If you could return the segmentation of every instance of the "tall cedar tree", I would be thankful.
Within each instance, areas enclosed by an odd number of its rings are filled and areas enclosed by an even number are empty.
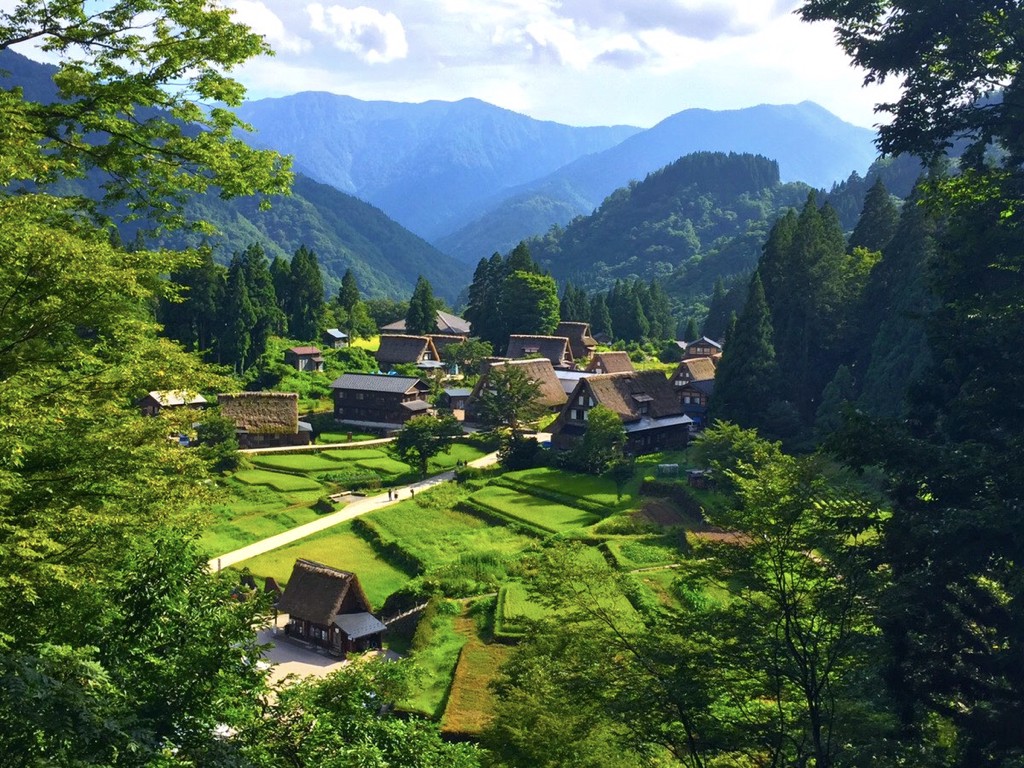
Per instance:
[[[158,318],[164,326],[164,332],[167,337],[178,341],[191,351],[205,351],[212,348],[218,333],[219,308],[223,301],[227,270],[214,262],[209,248],[199,251],[197,262],[171,274],[170,279],[172,283],[181,287],[181,294],[173,300],[169,297],[161,297],[158,307]]]
[[[406,332],[413,335],[424,335],[437,332],[437,303],[434,297],[431,285],[427,279],[420,275],[415,286],[406,315]]]
[[[605,335],[609,338],[614,338],[614,330],[611,315],[605,295],[600,293],[593,296],[590,303],[590,313],[589,318],[592,333]]]
[[[861,214],[849,240],[849,248],[863,247],[871,251],[883,251],[895,233],[899,219],[899,211],[880,176],[866,194]]]
[[[766,404],[778,399],[778,369],[773,341],[772,322],[759,272],[755,272],[750,284],[747,303],[724,352],[715,377],[715,391],[711,403],[711,419],[733,421],[745,427],[759,427],[763,425]]]
[[[288,327],[290,335],[295,338],[308,341],[314,340],[318,337],[324,310],[324,290],[323,279],[316,254],[302,244],[293,256],[290,267],[290,294],[287,300],[288,312]]]
[[[588,322],[590,311],[590,305],[585,291],[581,288],[574,286],[571,282],[567,282],[564,289],[560,304],[560,319],[564,321],[583,322]]]
[[[503,283],[503,290],[499,302],[499,312],[506,323],[509,333],[524,334],[549,335],[555,331],[559,321],[559,303],[556,283],[550,276],[521,271],[515,271],[509,275]]]
[[[351,313],[356,304],[360,301],[360,293],[356,279],[351,270],[347,269],[344,274],[339,288],[338,299],[339,304],[347,313]]]
[[[271,335],[281,335],[286,329],[286,317],[280,309],[268,263],[263,249],[257,244],[252,244],[243,251],[241,256],[249,299],[252,305],[256,319],[251,331],[251,347],[249,358],[254,361],[266,351],[268,341]]]
[[[253,345],[251,332],[256,323],[257,316],[249,296],[248,286],[245,277],[245,268],[240,255],[236,254],[229,265],[224,302],[221,315],[218,354],[220,362],[232,366],[236,372],[246,371],[255,358],[251,354]]]

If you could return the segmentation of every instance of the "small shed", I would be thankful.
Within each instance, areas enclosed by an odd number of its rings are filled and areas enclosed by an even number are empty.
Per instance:
[[[324,370],[324,360],[320,349],[313,346],[296,346],[285,351],[284,356],[284,362],[299,371],[310,371],[319,372]]]
[[[321,337],[322,345],[328,348],[335,349],[347,348],[349,339],[347,334],[336,328],[332,328],[324,331]]]

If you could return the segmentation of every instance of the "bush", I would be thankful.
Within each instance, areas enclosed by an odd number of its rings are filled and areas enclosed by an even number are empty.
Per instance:
[[[503,469],[511,471],[536,468],[551,465],[551,452],[544,448],[534,439],[514,435],[500,448],[499,459]]]
[[[681,483],[654,479],[645,479],[640,487],[640,494],[644,496],[651,496],[669,499],[673,503],[685,514],[697,522],[706,523],[703,506],[693,495],[687,486]]]
[[[352,490],[379,489],[382,484],[381,477],[371,469],[362,468],[349,470],[328,472],[317,475],[319,479],[336,484],[344,488]]]
[[[334,512],[336,509],[335,503],[331,500],[329,496],[321,496],[313,506],[313,510],[320,514],[324,514]]]

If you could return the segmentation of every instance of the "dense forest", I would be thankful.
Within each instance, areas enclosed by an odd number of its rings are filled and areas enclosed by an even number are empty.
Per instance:
[[[694,155],[621,192],[594,215],[617,226],[584,243],[582,223],[478,264],[467,313],[489,341],[515,331],[549,333],[560,315],[648,325],[627,331],[642,338],[669,334],[673,279],[729,258],[723,237],[757,244],[696,284],[726,337],[712,408],[719,420],[689,450],[715,481],[706,512],[683,482],[653,481],[658,491],[702,520],[698,531],[675,542],[670,603],[638,591],[636,575],[608,568],[618,538],[649,526],[649,517],[608,518],[601,549],[574,535],[532,538],[517,570],[549,613],[526,619],[494,685],[495,710],[479,741],[442,740],[437,722],[393,711],[417,675],[410,662],[356,664],[324,678],[271,689],[253,630],[270,615],[268,600],[241,590],[237,573],[213,574],[197,544],[198,510],[212,504],[212,456],[168,441],[168,431],[190,430],[190,415],[143,418],[135,402],[150,389],[214,392],[239,382],[195,353],[206,348],[241,372],[273,332],[313,337],[328,313],[355,333],[369,318],[351,267],[327,308],[315,243],[289,240],[288,261],[245,240],[224,268],[202,252],[122,245],[114,218],[134,214],[174,232],[192,195],[258,199],[283,194],[293,179],[283,158],[239,141],[232,112],[200,104],[238,105],[242,89],[224,71],[266,50],[265,42],[219,6],[176,0],[115,0],[90,17],[75,3],[22,3],[0,13],[0,48],[39,39],[61,63],[54,75],[62,101],[0,88],[0,598],[0,748],[9,766],[361,766],[810,767],[1012,768],[1024,764],[1024,685],[1020,527],[1024,500],[1024,294],[1021,226],[1024,215],[1023,12],[1016,3],[929,3],[805,0],[803,19],[835,23],[842,48],[874,79],[905,76],[904,89],[878,139],[895,179],[920,157],[928,170],[910,187],[891,189],[882,171],[820,195],[804,186],[780,185],[772,161],[752,156]],[[498,555],[476,552],[418,588],[459,599]],[[586,269],[580,248],[598,257],[628,243],[646,256],[629,266]],[[405,318],[424,329],[435,305],[427,279],[419,279]],[[593,420],[621,443],[622,424],[599,413]],[[550,271],[570,281],[560,302]],[[82,178],[96,187],[97,200],[80,197]],[[563,475],[548,497],[565,498]],[[636,220],[628,203],[651,208]],[[544,452],[531,440],[529,461]]]

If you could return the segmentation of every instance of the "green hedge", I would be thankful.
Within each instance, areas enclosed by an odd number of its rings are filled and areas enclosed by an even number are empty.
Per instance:
[[[668,499],[676,505],[682,513],[690,517],[696,522],[704,524],[706,520],[703,507],[690,491],[687,485],[679,482],[651,479],[645,479],[641,485],[639,491],[641,495]]]
[[[357,517],[352,520],[352,530],[364,539],[384,560],[414,576],[422,575],[426,566],[416,557],[402,547],[398,541],[392,538],[365,517]]]

